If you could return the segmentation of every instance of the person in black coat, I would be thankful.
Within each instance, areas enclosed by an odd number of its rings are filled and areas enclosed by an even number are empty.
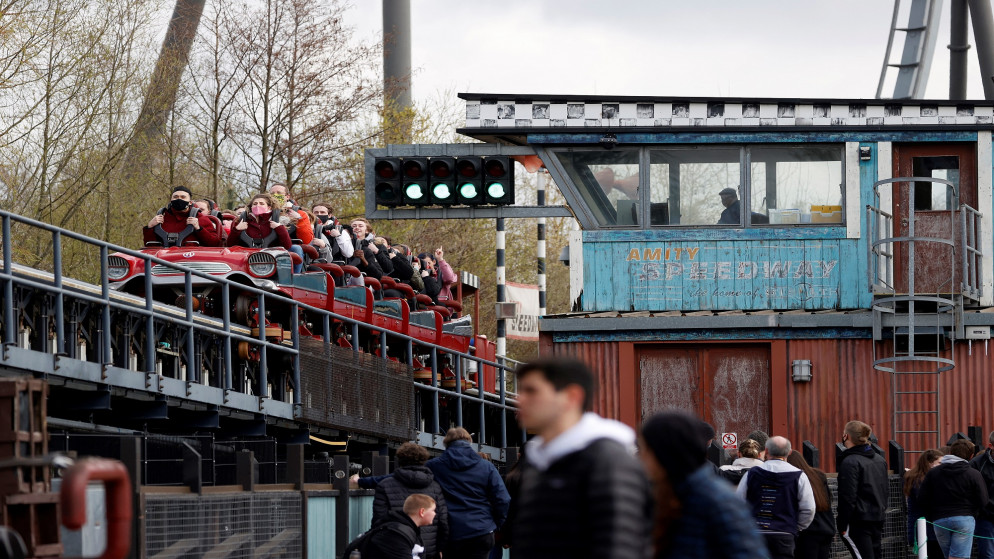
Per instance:
[[[988,448],[970,461],[972,467],[980,472],[986,484],[988,496],[988,502],[977,519],[975,533],[979,559],[994,559],[994,430],[988,436]]]
[[[432,498],[422,494],[413,494],[405,500],[402,511],[390,511],[381,524],[371,529],[369,538],[358,547],[361,557],[368,559],[410,559],[415,556],[420,556],[424,549],[419,530],[433,523],[437,506]]]
[[[886,461],[869,444],[871,429],[869,425],[859,421],[851,421],[846,424],[843,435],[843,443],[846,447],[838,467],[838,485],[837,528],[845,544],[852,554],[854,547],[861,559],[879,559],[883,557],[881,544],[883,527],[888,503],[889,485]]]
[[[976,519],[988,502],[986,483],[979,471],[971,467],[968,461],[973,458],[975,446],[970,440],[962,439],[951,444],[950,453],[942,457],[940,464],[927,473],[922,483],[919,494],[920,504],[927,520],[934,523],[936,538],[946,558],[970,558],[972,551],[972,542]]]
[[[519,422],[523,428],[536,434],[527,444],[525,463],[522,467],[519,498],[513,525],[512,555],[520,559],[557,557],[611,559],[644,558],[649,551],[652,526],[652,505],[648,479],[640,463],[634,458],[635,432],[628,426],[587,412],[591,407],[595,386],[593,374],[584,363],[558,356],[522,364],[515,372],[518,384]],[[699,436],[699,426],[695,426],[694,436]]]
[[[392,475],[383,479],[376,487],[373,505],[372,525],[375,526],[389,517],[389,512],[402,510],[406,499],[413,494],[423,494],[433,498],[436,503],[435,523],[421,527],[420,533],[425,549],[423,559],[431,559],[437,556],[439,551],[443,549],[447,541],[448,531],[448,513],[441,487],[434,479],[432,472],[424,465],[430,457],[426,449],[414,443],[409,442],[401,445],[396,454],[399,467]]]

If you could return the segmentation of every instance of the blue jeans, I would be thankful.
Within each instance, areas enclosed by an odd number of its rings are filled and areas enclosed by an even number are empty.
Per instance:
[[[935,526],[936,538],[946,558],[954,557],[959,558],[970,558],[972,553],[972,543],[975,526],[975,518],[971,516],[955,516],[935,520]]]
[[[987,520],[977,519],[975,529],[976,543],[978,550],[978,559],[994,559],[994,523]]]
[[[293,245],[290,247],[290,251],[299,255],[303,261],[304,257],[304,253],[302,249],[299,245]],[[293,268],[293,273],[298,274],[302,272],[303,263],[299,264],[295,264]]]

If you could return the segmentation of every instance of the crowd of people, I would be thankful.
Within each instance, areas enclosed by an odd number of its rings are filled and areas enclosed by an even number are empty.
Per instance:
[[[411,287],[414,292],[428,295],[436,304],[453,298],[451,287],[458,279],[441,248],[419,253],[407,245],[393,242],[388,237],[376,235],[370,222],[363,217],[357,217],[344,224],[335,217],[332,204],[325,202],[314,203],[308,211],[291,198],[285,185],[275,183],[265,192],[254,195],[246,205],[227,210],[220,209],[215,201],[208,199],[195,199],[190,189],[184,186],[174,187],[168,204],[157,212],[143,229],[143,238],[146,246],[182,246],[271,248],[280,247],[296,254],[294,273],[299,273],[319,263],[337,263],[356,267],[361,275],[345,277],[348,285],[364,285],[367,277],[380,280],[385,276]],[[400,292],[385,292],[385,296],[401,297]]]
[[[357,549],[363,558],[482,559],[499,556],[505,547],[515,559],[550,558],[795,558],[827,559],[837,536],[855,559],[881,559],[883,532],[889,497],[888,465],[872,444],[872,427],[856,419],[845,424],[840,438],[845,448],[838,466],[838,493],[835,515],[827,474],[809,465],[787,438],[754,431],[739,446],[737,459],[720,469],[705,458],[715,430],[699,418],[672,410],[648,418],[637,433],[624,424],[590,413],[595,386],[594,376],[584,363],[559,357],[522,364],[517,370],[519,422],[532,436],[503,480],[487,457],[474,451],[470,434],[463,428],[452,428],[445,436],[442,456],[429,460],[429,451],[411,442],[397,450],[398,469],[390,476],[353,478],[358,487],[375,488],[374,517],[370,529],[347,549],[344,558]],[[928,520],[929,557],[968,558],[976,534],[979,559],[994,559],[994,504],[988,499],[994,484],[994,435],[990,433],[991,448],[977,455],[970,440],[958,440],[948,449],[923,452],[916,466],[905,473],[904,490],[907,497],[909,550],[915,547],[915,523],[920,516]]]

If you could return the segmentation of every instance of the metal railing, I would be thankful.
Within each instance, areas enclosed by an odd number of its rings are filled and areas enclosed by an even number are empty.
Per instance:
[[[983,291],[983,254],[979,242],[983,238],[982,225],[982,214],[977,210],[966,205],[960,205],[961,227],[962,273],[961,290],[963,295],[977,301],[981,298]]]
[[[289,358],[292,397],[279,390],[280,396],[297,406],[301,406],[300,349],[300,315],[303,311],[320,326],[323,344],[334,344],[332,325],[342,324],[351,334],[353,352],[359,352],[360,330],[386,349],[388,335],[392,343],[404,344],[402,362],[412,369],[417,355],[429,355],[431,382],[421,384],[410,378],[416,390],[429,397],[432,412],[431,434],[440,434],[440,399],[456,402],[455,424],[462,425],[464,403],[479,406],[480,441],[484,441],[488,424],[485,413],[488,408],[499,412],[499,447],[508,446],[507,411],[512,409],[505,390],[508,367],[502,362],[485,360],[471,354],[382,328],[255,287],[187,268],[139,251],[123,247],[1,210],[2,230],[3,337],[4,347],[17,347],[25,318],[23,306],[14,295],[22,289],[47,295],[46,318],[52,332],[33,332],[37,338],[55,338],[50,352],[58,356],[98,362],[102,367],[120,366],[150,374],[157,374],[157,356],[166,327],[176,329],[177,358],[185,368],[187,384],[206,384],[204,354],[198,354],[198,339],[218,340],[222,349],[212,362],[218,388],[260,398],[256,412],[265,410],[262,400],[270,397],[269,363],[276,357]],[[185,306],[180,309],[154,301],[152,274],[144,274],[144,299],[113,291],[108,277],[108,258],[113,251],[141,259],[147,271],[154,265],[170,267],[183,275],[182,289]],[[52,242],[52,270],[49,274],[14,263],[12,224],[28,226],[34,235],[50,234]],[[100,285],[87,284],[65,276],[62,255],[63,239],[71,239],[99,249]],[[91,359],[66,332],[67,323],[64,319],[67,303],[89,305],[100,313],[90,340],[97,346]],[[246,343],[258,351],[257,379],[247,387],[234,381],[234,344]],[[194,310],[193,279],[211,281],[220,292],[222,316],[210,318]],[[289,308],[291,340],[281,343],[268,339],[265,320],[267,305],[283,305]],[[258,337],[241,325],[232,322],[231,311],[235,296],[253,298],[257,306]],[[114,326],[111,319],[115,312],[142,324],[133,331],[124,333],[116,356],[113,351]],[[442,358],[453,360],[457,381],[453,390],[441,387]],[[497,392],[487,393],[483,381],[484,367],[493,367],[497,378]],[[471,362],[476,363],[477,389],[464,390],[462,382]],[[62,366],[57,374],[72,377],[71,367]],[[130,353],[140,353],[145,359],[129,360]],[[380,358],[391,359],[385,350]]]

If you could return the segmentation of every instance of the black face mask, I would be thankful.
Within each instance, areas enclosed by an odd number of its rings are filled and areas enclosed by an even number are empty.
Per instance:
[[[322,223],[327,223],[328,221],[331,217],[330,215],[320,215],[316,216],[320,221]]]
[[[175,199],[170,202],[170,208],[177,212],[182,212],[187,211],[190,205],[190,202],[180,199]]]

